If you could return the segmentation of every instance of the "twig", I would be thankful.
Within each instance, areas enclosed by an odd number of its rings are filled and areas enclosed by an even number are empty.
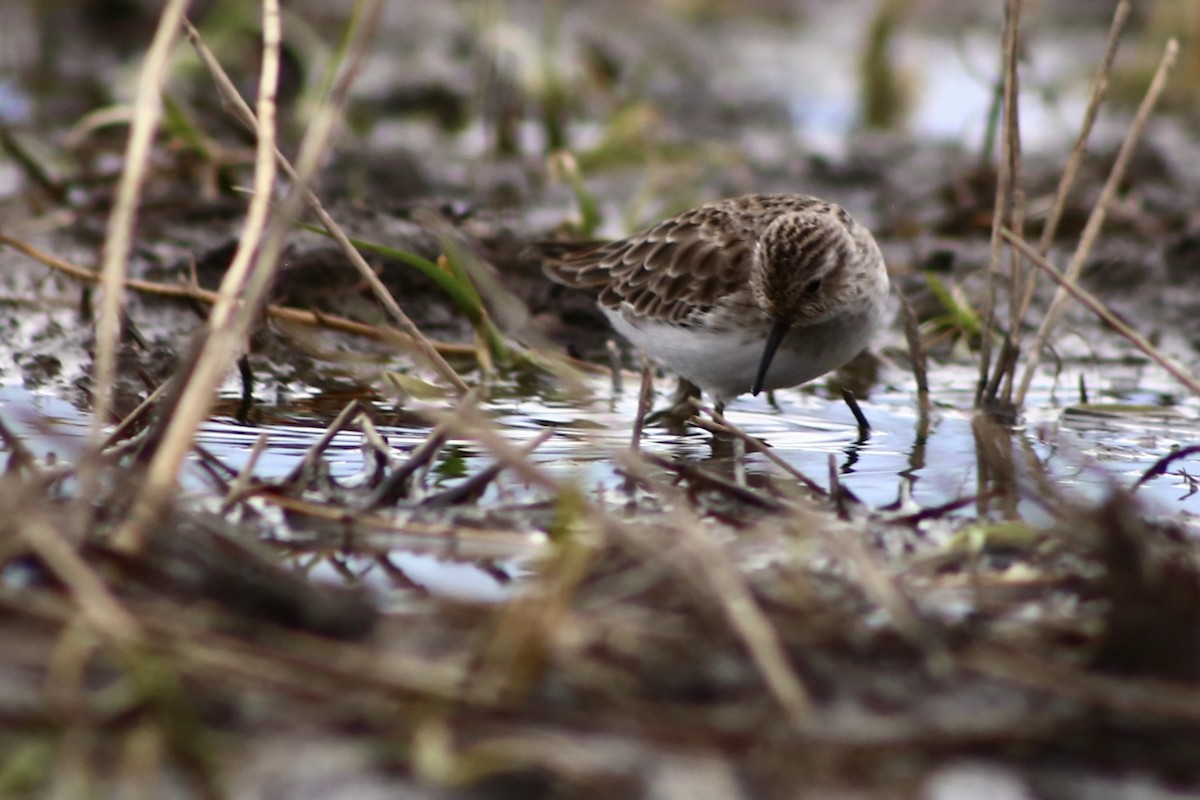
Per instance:
[[[241,354],[277,266],[283,237],[295,217],[300,201],[294,194],[285,199],[264,238],[275,174],[275,112],[282,36],[278,0],[262,0],[263,49],[259,80],[257,140],[253,194],[236,256],[223,279],[203,337],[198,342],[195,358],[181,385],[178,398],[147,468],[145,481],[127,522],[119,528],[112,541],[115,548],[134,552],[142,547],[145,529],[160,510],[177,478],[179,468],[193,443],[195,432],[211,408],[214,390],[231,363]],[[304,147],[312,160],[305,173],[306,181],[316,171],[315,152],[322,152],[328,139],[329,124],[320,124],[331,112],[327,104],[305,134]]]
[[[1115,10],[1109,33],[1104,56],[1093,80],[1091,97],[1078,135],[1059,180],[1053,205],[1043,225],[1037,251],[1045,255],[1053,241],[1069,195],[1086,151],[1092,130],[1107,91],[1109,78],[1119,42],[1131,7],[1130,0],[1120,0]],[[1010,324],[1010,331],[1013,347],[1020,351],[1021,332],[1036,289],[1036,271],[1029,271],[1020,304]],[[1014,284],[1011,290],[1015,293],[1021,288]]]
[[[276,305],[270,305],[265,308],[266,315],[274,319],[338,331],[389,343],[405,349],[412,349],[415,345],[411,337],[393,328],[370,325],[339,316]],[[124,281],[125,288],[141,293],[199,302],[211,305],[216,303],[220,294],[191,283],[168,284],[129,278]],[[0,234],[0,243],[14,248],[46,266],[78,280],[94,283],[100,282],[100,274],[58,258],[22,241]],[[464,358],[474,358],[476,351],[473,346],[446,342],[431,342],[443,355]],[[583,362],[573,362],[573,366],[593,372],[603,372],[603,368]]]
[[[165,81],[168,60],[188,4],[188,0],[167,0],[153,39],[141,68],[134,100],[132,120],[124,157],[124,163],[112,212],[109,218],[102,254],[102,276],[103,298],[96,330],[96,347],[93,398],[92,435],[98,442],[101,429],[108,421],[112,387],[115,377],[120,320],[124,297],[124,281],[140,194],[148,170],[150,151],[162,112],[161,95]]]
[[[1022,299],[1020,288],[1024,283],[1023,277],[1026,271],[1018,252],[1009,247],[1008,328],[1003,335],[1001,349],[997,357],[992,377],[984,393],[984,405],[993,413],[1011,413],[1011,400],[1016,368],[1016,349],[1014,327],[1019,327],[1019,318]],[[1011,229],[1020,236],[1025,237],[1025,192],[1014,187],[1011,220]],[[1027,270],[1031,274],[1035,274],[1033,270]]]
[[[355,399],[347,403],[332,422],[328,424],[317,439],[308,449],[302,458],[283,480],[284,483],[302,483],[307,481],[309,476],[315,473],[318,462],[337,434],[348,429],[357,416],[364,411],[364,406],[359,400]]]
[[[525,482],[539,487],[556,496],[564,490],[563,484],[548,472],[534,464],[522,454],[520,449],[512,444],[506,437],[497,431],[491,421],[481,415],[473,404],[462,406],[452,413],[434,412],[428,415],[438,424],[444,423],[449,433],[473,439],[486,448]]]
[[[113,595],[103,581],[72,545],[60,527],[40,511],[25,506],[19,509],[5,508],[10,514],[20,513],[19,533],[47,567],[69,590],[76,606],[96,631],[117,644],[129,645],[141,642],[142,636],[138,623]],[[20,493],[7,493],[10,498],[20,497]]]
[[[1060,273],[1028,243],[1018,237],[1010,231],[1004,230],[1002,235],[1036,265],[1055,280],[1064,294],[1072,296],[1122,336],[1196,395],[1200,398],[1200,383],[1182,366],[1164,354],[1105,307],[1103,303],[1077,284],[1072,277]]]
[[[264,431],[257,436],[245,463],[237,473],[232,482],[227,488],[221,504],[221,513],[225,514],[232,510],[237,503],[252,493],[254,482],[254,474],[258,463],[269,441],[269,434]]]
[[[131,412],[114,428],[104,440],[101,449],[107,449],[123,439],[130,429],[151,411],[166,392],[171,384],[170,380],[163,382],[157,387]]]
[[[18,164],[28,180],[37,186],[58,204],[67,204],[67,193],[62,183],[53,179],[42,166],[13,135],[8,125],[0,124],[0,151],[5,152]]]
[[[701,405],[699,409],[714,421],[715,425],[699,417],[693,418],[690,423],[715,434],[730,434],[744,441],[748,448],[764,456],[773,463],[811,491],[823,497],[828,493],[822,486],[798,470],[775,452],[771,447],[758,438],[750,435],[732,423],[720,413],[709,407]]]
[[[1093,80],[1092,92],[1080,131],[1059,181],[1054,202],[1043,226],[1038,247],[1039,252],[1045,254],[1051,245],[1066,204],[1066,199],[1070,192],[1087,148],[1087,143],[1108,87],[1109,77],[1123,30],[1131,8],[1130,0],[1119,0],[1110,28],[1105,54]],[[1028,304],[1027,299],[1022,306],[1022,319]],[[1033,287],[1027,287],[1026,296],[1031,296]]]
[[[998,172],[990,239],[990,252],[987,276],[987,290],[984,298],[983,325],[979,356],[979,375],[974,404],[979,407],[986,399],[984,393],[989,380],[991,365],[991,335],[995,319],[1002,244],[999,232],[1012,218],[1015,188],[1018,178],[1020,151],[1017,60],[1020,37],[1020,16],[1023,0],[1006,0],[1004,17],[1003,56],[1004,71],[1002,129],[1003,150]]]
[[[687,480],[695,487],[711,489],[739,502],[769,511],[780,511],[786,508],[786,504],[772,497],[756,492],[748,487],[710,473],[685,461],[674,460],[651,453],[644,453],[640,456],[649,463],[671,472]]]
[[[1190,445],[1174,451],[1160,458],[1140,476],[1133,487],[1135,491],[1150,480],[1165,473],[1170,464],[1175,461],[1200,452],[1200,445]]]
[[[1027,354],[1027,361],[1014,402],[1018,408],[1022,406],[1050,334],[1061,316],[1069,291],[1066,287],[1075,283],[1102,227],[1109,207],[1113,201],[1146,123],[1166,84],[1167,78],[1177,59],[1178,43],[1173,37],[1167,43],[1162,58],[1111,169],[1107,180],[1085,226],[1078,245],[1065,273],[1066,282],[1060,285],[1043,320],[1034,343]]]
[[[433,427],[422,442],[410,452],[408,457],[401,465],[397,467],[377,486],[363,506],[364,510],[368,511],[394,504],[407,495],[409,491],[409,482],[418,471],[435,457],[445,444],[447,437],[447,425],[443,422]],[[475,404],[478,399],[478,390],[474,390],[462,399],[462,404]]]
[[[347,235],[326,211],[316,194],[307,188],[307,182],[299,179],[301,174],[280,151],[276,150],[275,155],[281,167],[298,190],[302,191],[309,205],[327,230],[389,313],[412,339],[418,350],[441,377],[449,383],[462,395],[470,389],[424,336],[416,325],[400,307],[377,275],[350,241]],[[253,130],[257,125],[254,114],[242,98],[224,70],[201,39],[195,28],[188,24],[188,35],[200,56],[216,80],[221,92],[242,122]],[[373,8],[378,9],[378,2],[373,2]]]
[[[672,515],[678,518],[676,533],[688,548],[675,552],[689,555],[691,564],[676,564],[675,568],[689,576],[696,567],[703,584],[718,602],[731,628],[745,646],[773,697],[797,729],[804,729],[812,718],[813,704],[808,691],[794,670],[778,631],[769,617],[759,605],[743,577],[730,562],[724,551],[705,535],[704,528],[683,500],[673,503]],[[656,487],[663,496],[678,495],[678,491],[649,474],[641,458],[632,453],[617,453],[616,457],[623,470]],[[609,528],[626,540],[635,536],[630,528],[610,523]]]
[[[499,460],[454,487],[430,496],[421,501],[420,506],[428,508],[441,508],[473,501],[479,497],[486,489],[504,470],[509,465]],[[529,458],[537,448],[554,435],[555,431],[551,428],[540,432],[529,442],[517,451],[517,456],[524,460]]]

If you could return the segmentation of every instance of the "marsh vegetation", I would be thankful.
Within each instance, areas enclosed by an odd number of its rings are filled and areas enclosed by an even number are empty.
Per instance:
[[[1200,562],[1196,539],[1200,257],[1199,2],[964,3],[936,0],[447,3],[15,2],[0,15],[0,797],[979,797],[1139,797],[1200,792]],[[619,237],[707,200],[749,192],[805,192],[839,201],[879,239],[894,286],[891,320],[867,352],[834,375],[671,426],[642,425],[647,411],[671,398],[671,378],[622,347],[589,297],[546,281],[531,242]],[[873,427],[861,430],[840,398],[851,389]]]

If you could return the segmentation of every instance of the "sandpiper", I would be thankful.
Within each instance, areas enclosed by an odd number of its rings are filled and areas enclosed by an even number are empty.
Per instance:
[[[737,395],[800,385],[840,366],[866,347],[883,317],[889,282],[883,258],[873,236],[840,206],[809,196],[786,194],[753,194],[707,204],[665,220],[643,232],[615,242],[556,243],[543,247],[544,269],[554,281],[598,293],[598,304],[616,330],[656,361],[713,396],[719,409]]]

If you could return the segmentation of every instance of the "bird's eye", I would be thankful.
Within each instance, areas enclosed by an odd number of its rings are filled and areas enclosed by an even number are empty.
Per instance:
[[[805,286],[803,291],[807,294],[815,294],[820,288],[822,284],[822,280],[819,278],[811,279]]]

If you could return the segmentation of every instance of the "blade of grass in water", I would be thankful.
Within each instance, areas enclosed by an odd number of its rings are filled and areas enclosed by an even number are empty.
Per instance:
[[[167,93],[163,93],[163,126],[165,131],[181,140],[198,155],[205,162],[211,163],[213,159],[213,149],[211,141],[199,128],[184,108]]]
[[[474,257],[463,251],[452,236],[442,236],[443,257],[439,261],[447,266],[449,272],[460,286],[464,286],[474,299],[479,321],[472,320],[472,324],[485,345],[488,352],[494,361],[503,364],[511,363],[510,353],[504,340],[492,321],[480,297],[464,263],[464,259]]]
[[[971,338],[978,337],[982,332],[982,323],[976,311],[955,297],[942,281],[933,274],[926,272],[927,283],[931,291],[946,310],[945,320],[947,325],[962,331]]]
[[[451,300],[483,338],[492,357],[503,364],[509,361],[509,353],[502,336],[490,319],[479,295],[466,273],[454,258],[446,258],[447,268],[443,268],[436,263],[416,254],[374,242],[351,237],[350,241],[356,248],[399,261],[417,269],[431,279]],[[302,225],[305,229],[326,236],[324,229],[309,225]]]
[[[586,187],[577,159],[568,151],[559,151],[551,154],[550,165],[555,174],[562,178],[570,187],[573,193],[579,213],[578,234],[585,239],[593,238],[601,220],[599,204],[595,196]]]

